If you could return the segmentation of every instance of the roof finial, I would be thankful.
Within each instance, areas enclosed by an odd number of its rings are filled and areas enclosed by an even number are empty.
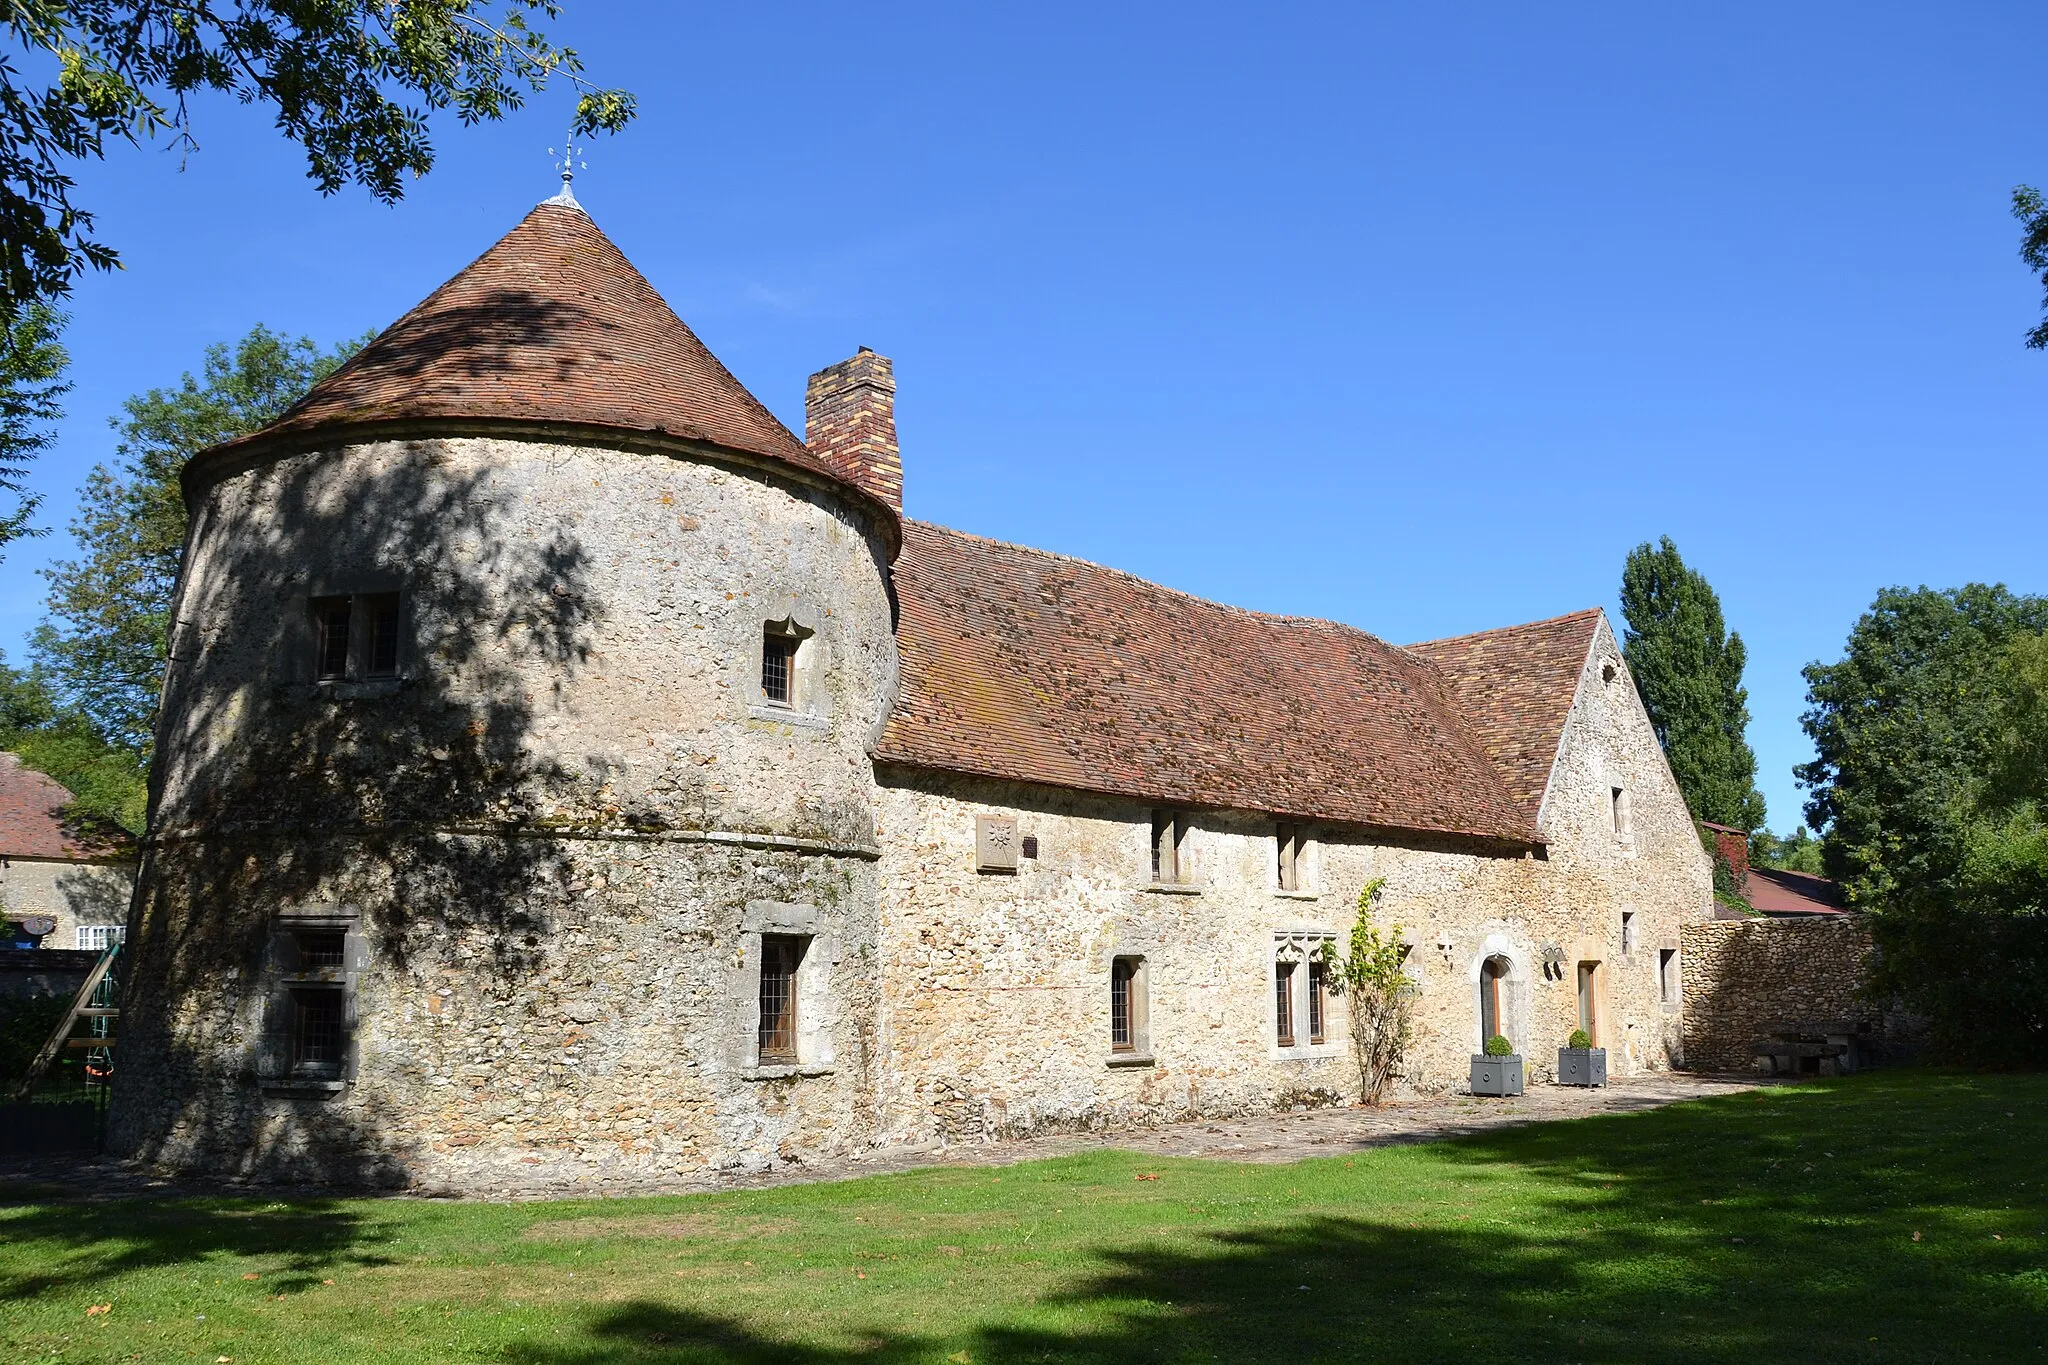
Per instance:
[[[554,163],[559,171],[562,183],[559,193],[544,202],[580,208],[571,188],[575,168],[587,169],[587,163],[577,160],[584,149],[575,145],[573,127],[558,160]],[[555,149],[549,148],[550,157],[556,156]]]

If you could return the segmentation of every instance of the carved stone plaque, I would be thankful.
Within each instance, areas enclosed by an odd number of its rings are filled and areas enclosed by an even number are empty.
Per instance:
[[[981,814],[976,816],[976,863],[978,872],[1014,872],[1018,870],[1020,842],[1016,817],[1007,815]]]

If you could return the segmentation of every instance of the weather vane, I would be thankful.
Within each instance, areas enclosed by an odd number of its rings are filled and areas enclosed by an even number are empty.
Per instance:
[[[575,145],[572,128],[571,135],[565,142],[564,148],[559,154],[559,159],[551,162],[560,173],[561,191],[547,202],[580,207],[572,192],[571,185],[576,169],[587,169],[587,163],[578,159],[585,149]],[[558,156],[555,149],[551,147],[548,151],[551,159]]]

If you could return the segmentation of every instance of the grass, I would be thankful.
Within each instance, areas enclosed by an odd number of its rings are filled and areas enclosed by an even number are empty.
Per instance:
[[[2048,1314],[2047,1077],[1897,1071],[1278,1167],[1162,1159],[1112,1151],[1000,1169],[948,1168],[834,1184],[694,1197],[530,1204],[464,1204],[399,1200],[19,1202],[0,1209],[0,1354],[41,1361],[424,1362],[954,1362],[1188,1360],[1896,1361],[2041,1360]]]

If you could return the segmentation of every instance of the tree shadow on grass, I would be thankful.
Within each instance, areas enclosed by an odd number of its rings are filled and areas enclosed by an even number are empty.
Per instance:
[[[104,1202],[55,1202],[11,1212],[0,1209],[0,1240],[38,1248],[36,1259],[0,1263],[0,1300],[17,1301],[37,1294],[92,1286],[126,1273],[194,1263],[215,1255],[270,1258],[278,1268],[263,1275],[268,1292],[290,1293],[313,1287],[337,1269],[389,1265],[392,1259],[374,1248],[389,1235],[358,1208],[327,1199],[295,1202],[211,1201],[197,1203],[123,1199]]]
[[[1982,1093],[1982,1080],[1947,1077],[1908,1091],[1866,1090],[1855,1104],[1828,1088],[1493,1133],[1433,1149],[1471,1196],[1471,1220],[1408,1226],[1383,1218],[1320,1215],[1177,1242],[1102,1244],[1091,1268],[1041,1300],[960,1312],[958,1330],[911,1331],[857,1320],[817,1345],[793,1329],[642,1300],[594,1311],[577,1342],[554,1348],[524,1345],[508,1354],[521,1365],[594,1365],[601,1361],[783,1362],[1239,1360],[1566,1360],[1707,1362],[2014,1359],[2015,1342],[2031,1355],[2048,1301],[2040,1193],[2014,1198],[2046,1105]]]

